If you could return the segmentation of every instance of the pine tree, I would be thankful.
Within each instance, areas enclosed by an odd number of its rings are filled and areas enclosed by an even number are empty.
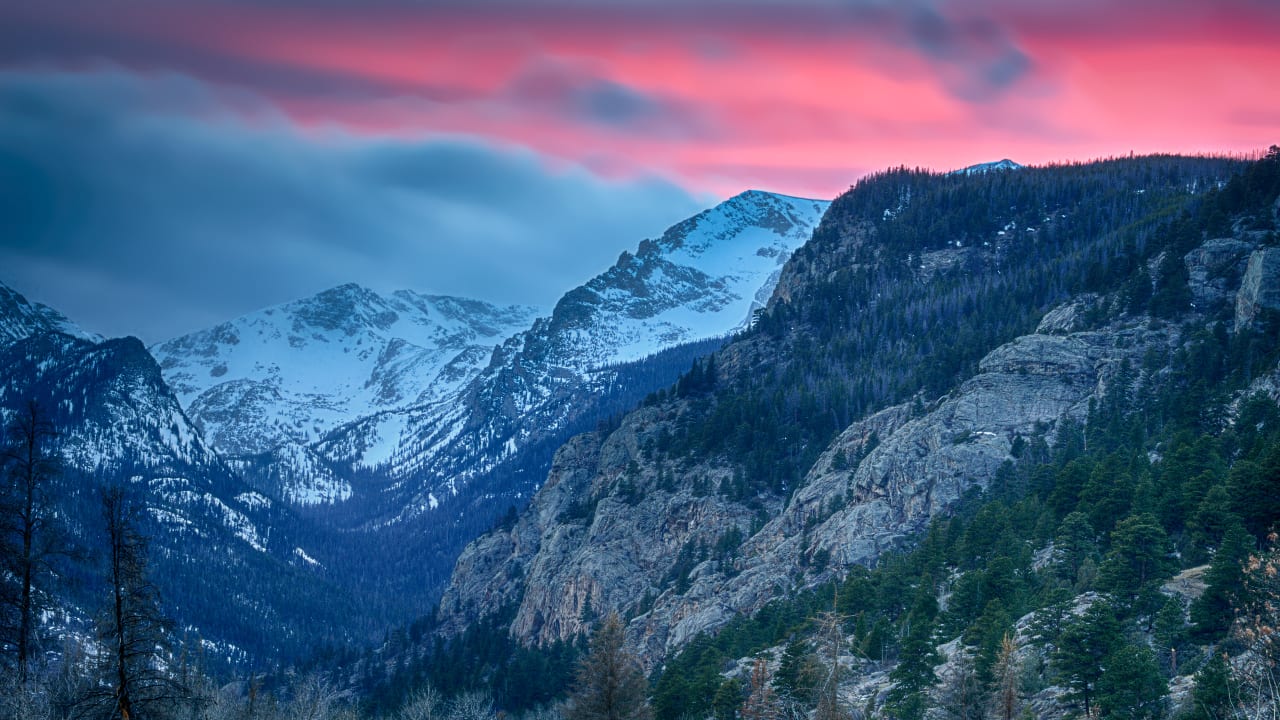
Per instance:
[[[1115,608],[1105,601],[1099,600],[1094,602],[1084,614],[1068,623],[1058,637],[1053,662],[1056,670],[1068,687],[1067,700],[1082,704],[1086,716],[1091,716],[1098,684],[1104,673],[1104,659],[1123,644],[1120,625],[1116,617]]]
[[[0,600],[3,604],[2,643],[12,647],[16,662],[16,675],[20,685],[25,685],[34,649],[36,616],[39,603],[35,585],[39,577],[49,575],[49,561],[61,551],[61,537],[50,509],[47,494],[51,483],[60,471],[60,460],[48,450],[57,433],[33,400],[14,418],[6,432],[6,442],[0,464],[5,469],[4,484],[0,488]]]
[[[1168,692],[1167,683],[1160,673],[1154,657],[1149,648],[1138,645],[1124,645],[1105,658],[1105,671],[1097,681],[1097,705],[1101,719],[1114,718],[1121,720],[1157,720],[1164,715],[1165,698]]]
[[[588,655],[580,665],[575,687],[568,701],[567,720],[649,720],[651,713],[646,696],[648,687],[635,656],[624,649],[624,629],[621,619],[616,612],[611,612],[593,635]]]
[[[1129,516],[1118,523],[1111,536],[1112,546],[1100,567],[1097,584],[1099,589],[1113,593],[1127,611],[1139,616],[1151,613],[1158,609],[1161,599],[1158,586],[1176,567],[1167,535],[1157,519],[1150,513]]]
[[[1206,589],[1192,604],[1190,613],[1195,635],[1200,639],[1210,641],[1220,638],[1228,631],[1235,616],[1245,581],[1244,566],[1254,548],[1254,538],[1238,523],[1229,527],[1224,534],[1223,541],[1214,555],[1209,570],[1205,573]]]
[[[1017,658],[1017,645],[1013,636],[1007,632],[1002,639],[993,673],[995,685],[992,701],[993,717],[999,720],[1013,720],[1019,713],[1019,670]]]

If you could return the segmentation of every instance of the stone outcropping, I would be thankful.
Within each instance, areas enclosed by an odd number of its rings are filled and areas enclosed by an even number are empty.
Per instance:
[[[1266,248],[1255,251],[1249,256],[1248,263],[1236,295],[1235,327],[1237,331],[1258,325],[1270,313],[1280,312],[1280,248]]]
[[[1229,306],[1248,263],[1251,252],[1257,247],[1255,243],[1233,238],[1220,238],[1209,240],[1184,256],[1193,302],[1196,308],[1207,311]]]

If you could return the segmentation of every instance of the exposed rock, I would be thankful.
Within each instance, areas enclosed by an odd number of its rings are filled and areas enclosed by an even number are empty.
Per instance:
[[[733,576],[707,569],[685,594],[662,594],[652,611],[632,622],[631,637],[647,660],[658,659],[702,632],[716,630],[739,613],[752,613],[783,591],[824,580],[823,563],[833,570],[873,561],[880,553],[924,528],[933,516],[948,511],[971,488],[985,486],[1010,456],[1013,440],[1052,430],[1063,416],[1084,419],[1089,399],[1104,393],[1107,380],[1122,360],[1136,361],[1149,346],[1171,343],[1171,330],[1138,325],[1063,336],[1027,335],[996,349],[981,362],[980,373],[919,418],[912,418],[910,404],[890,408],[851,426],[824,453],[784,511],[744,543]],[[834,459],[842,454],[844,458],[866,456],[849,470]],[[810,575],[799,575],[802,567],[810,567]],[[883,438],[873,448],[871,437]]]
[[[1036,334],[1057,335],[1063,335],[1082,330],[1086,328],[1085,315],[1099,305],[1100,299],[1096,294],[1088,293],[1081,296],[1071,302],[1058,306],[1044,315],[1036,330]]]
[[[1189,282],[1195,307],[1206,312],[1229,305],[1235,288],[1239,287],[1241,277],[1245,270],[1250,253],[1257,247],[1254,243],[1228,238],[1210,239],[1186,255],[1184,259],[1189,275]]]
[[[1264,248],[1251,253],[1236,298],[1235,329],[1239,331],[1246,328],[1255,327],[1263,320],[1265,315],[1280,311],[1280,248]]]

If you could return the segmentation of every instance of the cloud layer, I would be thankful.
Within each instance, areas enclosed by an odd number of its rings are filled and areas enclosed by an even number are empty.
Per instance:
[[[566,289],[608,266],[621,250],[695,212],[700,204],[682,189],[661,180],[607,181],[575,165],[552,162],[526,149],[499,147],[462,137],[409,143],[365,138],[339,132],[300,134],[265,103],[242,94],[228,98],[185,76],[169,75],[141,78],[121,71],[57,76],[0,72],[0,157],[5,157],[0,203],[5,208],[0,235],[0,280],[31,290],[89,327],[110,334],[135,333],[153,341],[259,307],[353,280],[384,289],[408,287],[506,302],[551,303]]]
[[[10,281],[105,332],[138,332],[152,339],[349,280],[540,303],[605,266],[624,248],[719,197],[752,187],[831,198],[866,171],[902,164],[945,170],[1005,156],[1031,164],[1140,152],[1250,152],[1280,141],[1280,5],[1272,0],[684,0],[370,0],[358,3],[313,3],[300,0],[65,0],[37,3],[0,0],[0,281]]]

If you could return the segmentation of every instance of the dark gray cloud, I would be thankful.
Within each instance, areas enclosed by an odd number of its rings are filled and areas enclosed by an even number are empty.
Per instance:
[[[557,120],[629,131],[634,134],[686,139],[713,137],[716,133],[713,122],[703,117],[693,108],[598,75],[588,66],[549,56],[538,56],[529,61],[496,96],[493,102],[543,114]]]
[[[922,5],[913,9],[904,24],[915,47],[941,67],[943,80],[954,94],[965,99],[981,101],[1006,90],[1027,73],[1033,67],[1030,57],[1014,43],[1005,29],[992,17],[983,14],[950,19],[934,8]]]
[[[373,140],[337,133],[303,135],[262,101],[240,94],[237,107],[253,110],[247,115],[229,112],[227,99],[199,81],[177,74],[148,75],[114,71],[83,74],[0,72],[0,279],[64,311],[90,329],[109,334],[136,333],[151,342],[266,305],[353,280],[383,290],[405,287],[510,302],[551,303],[564,290],[608,266],[621,250],[697,211],[702,204],[680,188],[658,179],[609,182],[577,166],[552,162],[530,151],[455,137],[416,142]]]

